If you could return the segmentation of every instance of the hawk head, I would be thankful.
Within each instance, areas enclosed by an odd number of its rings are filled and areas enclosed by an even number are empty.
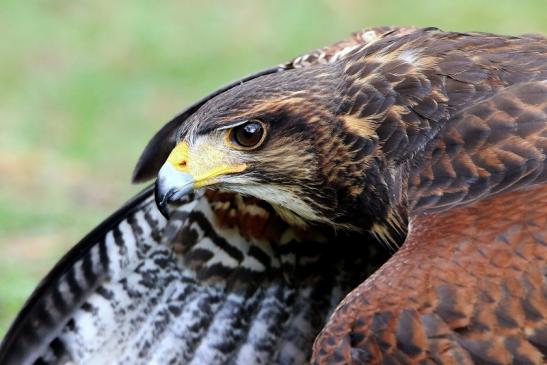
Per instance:
[[[174,147],[159,171],[156,183],[156,199],[160,210],[166,214],[168,204],[174,204],[191,191],[203,188],[217,188],[252,196],[270,203],[283,219],[291,224],[305,226],[309,224],[322,223],[345,229],[371,230],[383,235],[386,231],[386,222],[400,228],[398,205],[403,199],[400,195],[402,177],[390,167],[383,155],[373,126],[342,110],[347,110],[346,84],[342,83],[344,70],[340,65],[331,64],[284,71],[259,77],[232,88],[209,100],[173,131]]]

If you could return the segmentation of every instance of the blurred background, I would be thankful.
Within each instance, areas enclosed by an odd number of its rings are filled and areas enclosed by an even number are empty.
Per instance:
[[[129,184],[132,169],[143,147],[157,129],[185,106],[225,83],[261,69],[286,61],[308,50],[334,42],[363,27],[382,25],[436,26],[445,30],[494,32],[506,34],[547,33],[547,4],[545,0],[495,1],[312,0],[230,1],[121,1],[99,0],[87,2],[53,0],[41,1],[2,0],[0,10],[0,338],[30,292],[58,259],[86,233],[142,187]]]

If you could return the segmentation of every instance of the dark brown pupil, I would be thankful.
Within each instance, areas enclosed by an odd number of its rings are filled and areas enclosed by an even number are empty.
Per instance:
[[[258,144],[261,140],[264,132],[263,128],[261,124],[257,122],[249,122],[235,128],[235,134],[234,136],[237,143],[244,147],[252,147]]]

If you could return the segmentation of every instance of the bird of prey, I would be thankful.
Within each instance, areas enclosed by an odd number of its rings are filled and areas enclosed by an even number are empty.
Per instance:
[[[157,178],[155,183],[111,216],[76,245],[41,282],[11,326],[0,348],[0,364],[444,364],[544,364],[547,357],[547,39],[538,35],[504,36],[482,33],[453,33],[431,28],[379,27],[356,32],[349,39],[312,52],[219,89],[170,121],[150,140],[135,169],[135,182]]]

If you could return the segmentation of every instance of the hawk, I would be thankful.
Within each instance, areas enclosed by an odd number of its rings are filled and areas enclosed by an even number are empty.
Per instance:
[[[539,35],[504,36],[482,33],[452,33],[430,28],[379,27],[355,33],[349,39],[312,52],[219,89],[170,121],[148,143],[134,171],[135,182],[157,177],[156,182],[111,216],[68,252],[39,285],[16,318],[0,348],[1,364],[144,364],[148,363],[191,364],[358,364],[543,364],[547,359],[547,39]]]

